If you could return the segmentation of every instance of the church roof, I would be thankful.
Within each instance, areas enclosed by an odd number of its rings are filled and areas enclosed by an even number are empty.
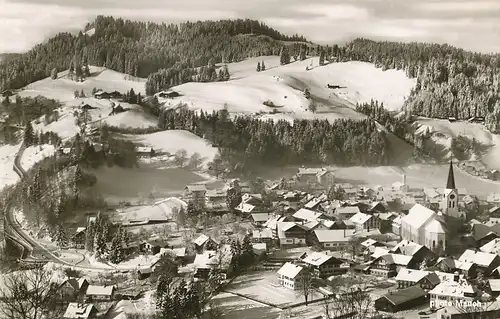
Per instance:
[[[446,186],[446,189],[456,189],[454,174],[452,161],[450,159],[450,164],[449,169],[448,178]]]
[[[435,215],[435,212],[424,206],[419,204],[416,204],[409,210],[409,214],[403,217],[402,221],[408,224],[412,227],[416,229],[418,229],[424,225],[429,219]]]
[[[425,228],[425,229],[427,232],[436,233],[446,233],[446,232],[441,222],[436,219],[433,219]]]

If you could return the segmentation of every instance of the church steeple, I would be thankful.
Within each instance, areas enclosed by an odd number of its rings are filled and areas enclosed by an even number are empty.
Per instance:
[[[450,160],[450,163],[448,177],[446,187],[446,189],[456,189],[454,174],[452,160]]]

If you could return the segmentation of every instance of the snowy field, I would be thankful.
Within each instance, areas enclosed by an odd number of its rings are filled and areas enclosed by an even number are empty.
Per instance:
[[[481,159],[488,168],[495,169],[500,169],[500,135],[493,134],[486,130],[483,125],[475,123],[470,123],[466,121],[449,122],[448,120],[431,119],[425,118],[420,118],[415,124],[417,129],[415,133],[421,135],[427,132],[431,134],[432,140],[437,144],[441,145],[449,150],[451,146],[452,138],[460,135],[470,139],[475,138],[481,145],[489,147],[486,153],[482,155]]]
[[[171,130],[167,131],[163,131],[150,134],[138,135],[125,135],[129,140],[137,144],[141,144],[145,146],[151,147],[157,151],[166,152],[173,154],[182,149],[186,150],[188,157],[196,152],[200,154],[205,164],[212,160],[218,152],[217,148],[212,146],[209,142],[187,131],[181,130]]]
[[[0,146],[0,190],[6,186],[15,184],[19,179],[18,175],[13,171],[14,159],[20,147],[20,143],[19,145],[4,145]],[[43,145],[39,146],[29,147],[24,151],[23,157],[21,159],[21,166],[26,170],[30,169],[36,163],[40,161],[44,158],[52,155],[56,149],[51,145]]]
[[[160,221],[167,221],[171,220],[176,217],[173,214],[175,209],[187,208],[187,204],[183,201],[175,197],[171,197],[157,202],[153,205],[131,207],[122,209],[112,217],[122,221],[145,221],[149,220]]]
[[[224,292],[217,295],[211,300],[218,306],[222,313],[221,319],[276,319],[280,317],[279,313],[281,312],[279,308],[274,308],[233,294]]]
[[[262,104],[268,100],[281,107],[275,108],[281,113],[273,114],[260,114],[261,118],[285,119],[292,120],[296,118],[311,119],[315,118],[332,120],[342,118],[363,119],[363,115],[356,112],[350,108],[356,103],[369,102],[372,98],[381,101],[389,110],[399,110],[403,104],[404,99],[415,85],[415,80],[407,78],[403,71],[390,70],[386,71],[375,68],[373,64],[358,62],[334,63],[319,67],[317,58],[310,58],[304,61],[299,61],[283,66],[279,66],[279,57],[269,56],[249,59],[242,62],[234,63],[228,65],[232,80],[226,82],[204,83],[188,83],[172,88],[183,96],[172,99],[159,99],[166,102],[166,106],[176,106],[181,102],[186,103],[191,109],[201,109],[208,111],[221,109],[226,105],[230,113],[243,114],[269,113],[273,109]],[[302,95],[305,88],[309,89],[312,97],[318,107],[317,113],[313,113],[308,110],[309,101]],[[266,71],[256,72],[257,61],[265,61]],[[327,84],[345,87],[333,90],[327,88]],[[313,68],[309,72],[304,69],[312,64]]]

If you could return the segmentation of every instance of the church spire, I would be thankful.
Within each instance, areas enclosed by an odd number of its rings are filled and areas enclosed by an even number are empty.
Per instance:
[[[448,177],[446,187],[446,189],[456,189],[455,182],[453,167],[452,161],[450,158],[450,163]]]

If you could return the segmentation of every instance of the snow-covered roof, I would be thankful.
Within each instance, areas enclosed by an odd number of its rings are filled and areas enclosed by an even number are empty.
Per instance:
[[[317,174],[322,172],[326,170],[327,169],[321,168],[299,168],[299,170],[298,174],[303,175],[317,175]]]
[[[75,233],[75,235],[80,233],[86,230],[86,227],[78,227]]]
[[[279,221],[282,216],[280,215],[273,215],[275,216],[271,216],[263,225],[265,227],[271,229],[276,229],[278,221]]]
[[[412,256],[425,246],[406,240],[403,240],[400,242],[389,251],[393,252],[398,250],[398,249],[402,252],[400,253],[408,256]]]
[[[480,266],[485,267],[489,267],[490,265],[498,255],[489,253],[481,252],[475,252],[474,250],[468,249],[460,256],[459,261],[464,262],[473,263]]]
[[[136,152],[141,153],[149,153],[153,151],[153,148],[151,147],[136,147]]]
[[[395,280],[400,281],[406,281],[416,283],[426,277],[429,273],[428,271],[416,270],[404,268],[401,268],[396,277],[395,276]]]
[[[257,230],[253,230],[252,234],[254,239],[266,239],[273,238],[273,234],[271,229],[265,228],[267,229]]]
[[[255,214],[251,214],[252,219],[256,222],[265,222],[269,220],[271,216],[273,216],[272,214],[266,213],[253,213]]]
[[[287,262],[278,270],[278,274],[284,276],[294,279],[303,269],[303,267]]]
[[[319,197],[315,198],[306,203],[304,207],[307,209],[311,209],[315,207],[322,202],[326,200],[326,195],[324,194]]]
[[[205,244],[209,239],[210,238],[206,235],[202,234],[192,242],[194,243],[198,246],[201,246]]]
[[[110,296],[113,294],[114,290],[114,286],[103,286],[93,285],[89,285],[86,291],[86,295],[90,295],[94,296],[98,295],[105,296]]]
[[[500,203],[500,193],[492,193],[487,196],[487,202],[496,203]]]
[[[201,254],[196,254],[195,258],[193,262],[193,263],[197,269],[202,268],[200,269],[212,268],[212,267],[217,265],[218,263],[217,256],[218,258],[217,251],[213,251],[209,250],[211,251],[205,251]]]
[[[430,295],[445,296],[453,297],[458,298],[462,298],[466,297],[465,294],[473,294],[475,291],[473,287],[465,281],[461,280],[460,282],[450,281],[443,281],[439,284],[433,289],[429,293]]]
[[[390,250],[384,247],[375,247],[375,248],[371,256],[371,257],[375,259],[380,257],[384,255],[390,254]]]
[[[97,312],[97,310],[94,305],[90,304],[74,303],[70,303],[67,308],[64,314],[63,318],[80,319],[89,319],[92,312]]]
[[[493,292],[500,292],[500,279],[489,279],[488,282],[490,287]]]
[[[441,195],[437,190],[436,188],[424,188],[424,194],[429,198],[437,198],[441,196]]]
[[[359,224],[363,225],[373,217],[374,216],[363,213],[360,212],[350,218],[351,221],[355,224]]]
[[[409,211],[409,214],[403,217],[402,222],[403,222],[409,225],[413,228],[418,229],[421,227],[432,218],[437,214],[428,208],[419,204],[415,204]]]
[[[340,229],[338,230],[315,230],[314,232],[319,242],[323,243],[326,242],[348,242],[350,239],[354,234],[355,230],[349,229]]]
[[[318,252],[314,252],[311,254],[306,256],[302,261],[308,264],[315,266],[320,266],[323,264],[327,261],[333,258],[333,256],[330,256],[323,253]]]
[[[347,207],[342,207],[336,208],[335,213],[336,214],[342,215],[345,214],[349,215],[351,214],[356,215],[354,214],[360,213],[359,207],[355,206],[345,206]]]
[[[193,185],[188,185],[185,187],[188,191],[193,192],[203,191],[206,192],[207,190],[206,186],[202,184],[197,184]]]
[[[481,251],[487,253],[495,254],[499,254],[500,252],[500,238],[495,238],[481,247],[480,248]]]
[[[322,213],[316,212],[308,209],[302,208],[300,209],[292,215],[293,217],[297,219],[310,221],[318,219],[321,215],[322,217]]]
[[[237,210],[244,213],[251,213],[255,208],[255,206],[253,205],[242,202],[236,207],[236,211]]]
[[[374,245],[379,242],[373,239],[370,238],[361,243],[362,246],[365,247],[369,247]]]
[[[329,228],[334,227],[332,226],[336,223],[334,221],[323,219],[318,219],[318,221],[326,227]]]
[[[500,223],[500,218],[490,217],[486,223],[484,224],[487,226],[491,227],[496,225]]]
[[[296,226],[300,227],[297,223],[293,222],[278,222],[277,225],[277,232],[278,238],[286,238],[284,232]]]

